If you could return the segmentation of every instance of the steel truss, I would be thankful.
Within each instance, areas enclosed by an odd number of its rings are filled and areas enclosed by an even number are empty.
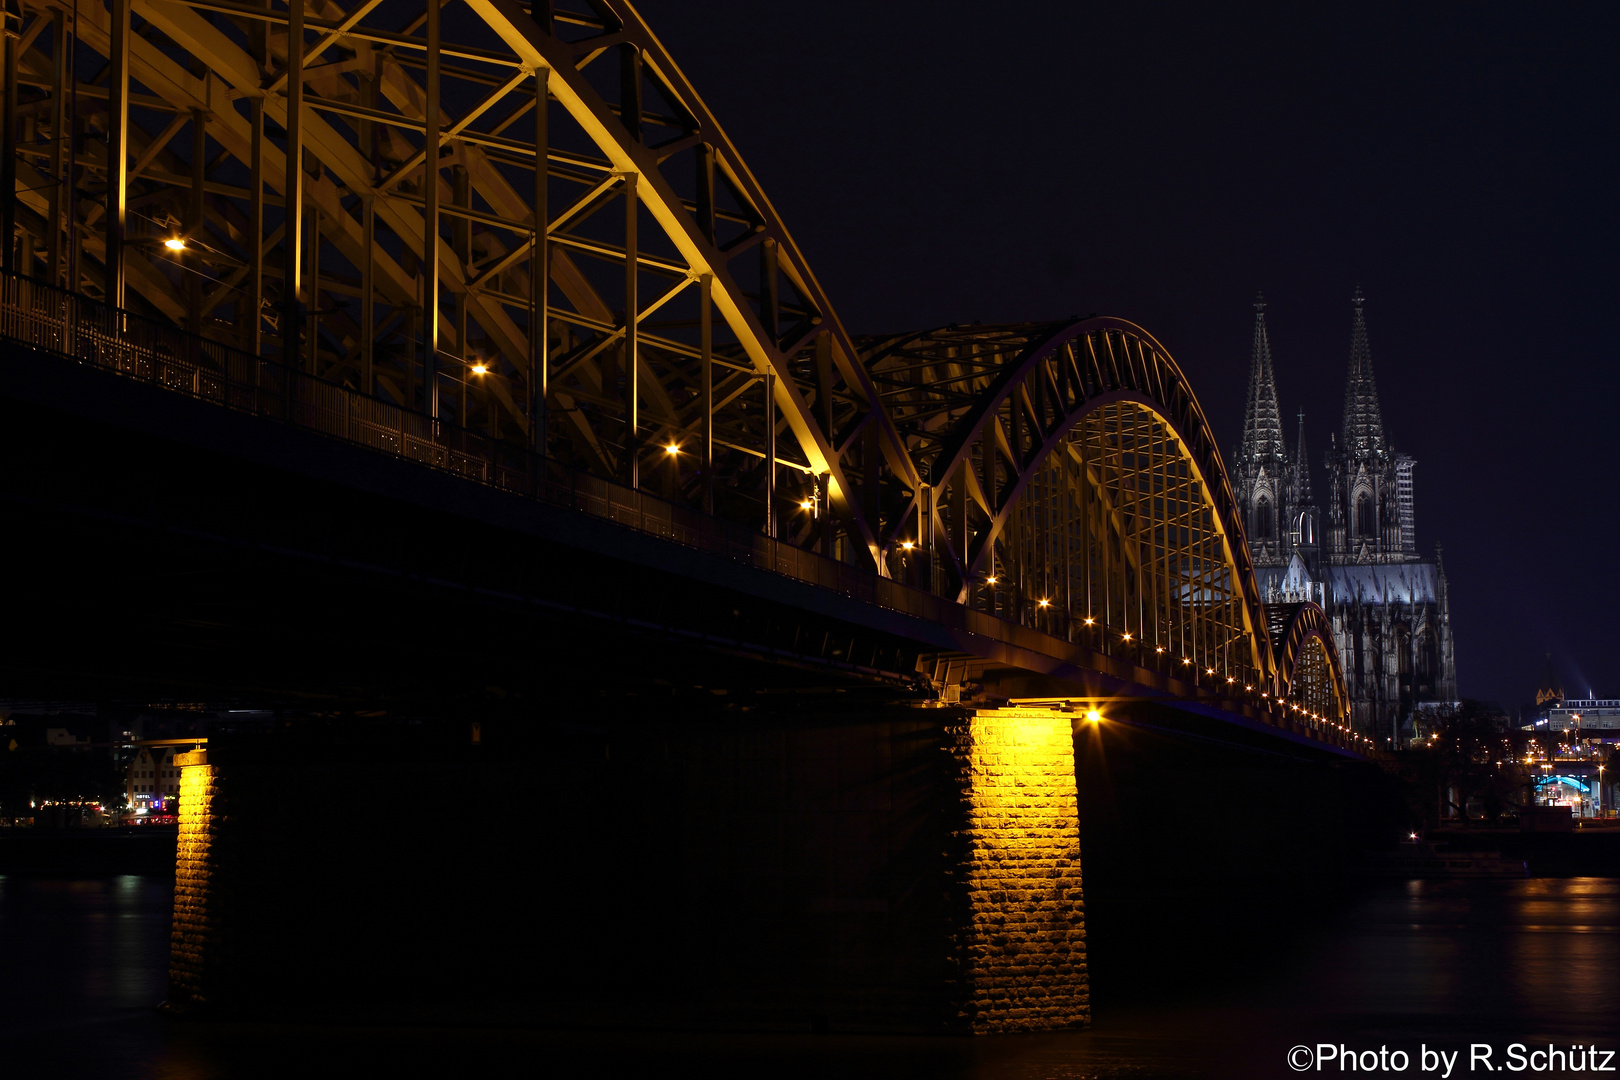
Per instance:
[[[1028,625],[1255,695],[1280,693],[1279,672],[1223,465],[1195,398],[1169,354],[1138,328],[1115,320],[947,329],[858,343],[848,335],[783,224],[736,151],[658,40],[625,0],[519,5],[508,0],[27,0],[6,15],[0,165],[17,197],[0,210],[0,267],[172,325],[423,417],[429,427],[466,429],[581,470]]]

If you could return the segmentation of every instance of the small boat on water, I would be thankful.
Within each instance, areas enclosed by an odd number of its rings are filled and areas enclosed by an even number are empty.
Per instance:
[[[1364,865],[1368,873],[1385,877],[1452,877],[1523,878],[1528,876],[1528,865],[1524,860],[1504,857],[1500,852],[1445,852],[1438,849],[1443,845],[1416,840],[1401,843],[1396,850],[1366,852]]]

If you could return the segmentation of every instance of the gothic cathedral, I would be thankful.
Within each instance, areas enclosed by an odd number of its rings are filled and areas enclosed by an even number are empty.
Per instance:
[[[1372,366],[1360,288],[1354,294],[1350,353],[1342,428],[1326,452],[1327,500],[1323,511],[1314,500],[1301,411],[1293,454],[1286,447],[1263,301],[1258,299],[1242,442],[1233,460],[1232,477],[1263,599],[1270,606],[1318,602],[1330,619],[1348,687],[1354,726],[1385,748],[1404,746],[1411,736],[1413,708],[1425,702],[1450,702],[1457,696],[1446,578],[1438,546],[1430,559],[1419,555],[1416,537],[1413,480],[1415,460],[1392,449],[1386,441]]]

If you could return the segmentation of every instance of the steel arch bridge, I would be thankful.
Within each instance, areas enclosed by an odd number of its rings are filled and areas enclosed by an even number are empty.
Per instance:
[[[849,335],[769,200],[674,60],[625,0],[554,2],[366,0],[25,0],[6,7],[0,184],[17,194],[0,209],[7,335],[236,407],[255,409],[510,488],[571,475],[663,501],[667,523],[689,514],[745,524],[773,543],[773,567],[794,551],[1125,662],[1186,693],[1233,701],[1350,746],[1340,669],[1318,608],[1268,612],[1261,603],[1223,463],[1192,390],[1167,351],[1139,328],[1116,319],[948,328],[867,341]]]

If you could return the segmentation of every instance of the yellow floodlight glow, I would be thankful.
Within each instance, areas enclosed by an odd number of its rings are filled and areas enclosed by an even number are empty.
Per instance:
[[[1091,723],[1099,723],[1102,719],[1100,712],[1094,708],[1089,710],[1085,714],[1085,719]]]
[[[989,575],[985,580],[987,585],[995,585],[999,579],[994,575]]]
[[[1156,653],[1162,654],[1165,650],[1163,646],[1157,646],[1156,649]]]
[[[1095,621],[1093,617],[1087,617],[1083,620],[1085,625],[1089,626],[1094,625]]]
[[[1122,641],[1128,642],[1132,639],[1132,635],[1127,632],[1122,635]]]
[[[471,369],[475,375],[485,375],[489,370],[488,366],[484,362],[480,361],[472,364]]]
[[[1046,598],[1042,598],[1037,601],[1038,607],[1043,608],[1043,609],[1050,606],[1050,600]]]
[[[674,456],[679,454],[680,450],[679,444],[675,442],[670,442],[665,448],[667,455]]]
[[[813,503],[809,500],[804,500],[799,503],[799,508],[802,510],[809,511],[813,509]]]
[[[177,237],[172,237],[164,241],[164,246],[170,250],[175,251],[180,251],[185,249],[185,241]]]
[[[913,541],[906,540],[902,542],[901,546],[904,550],[909,551],[913,549],[915,545]]]

